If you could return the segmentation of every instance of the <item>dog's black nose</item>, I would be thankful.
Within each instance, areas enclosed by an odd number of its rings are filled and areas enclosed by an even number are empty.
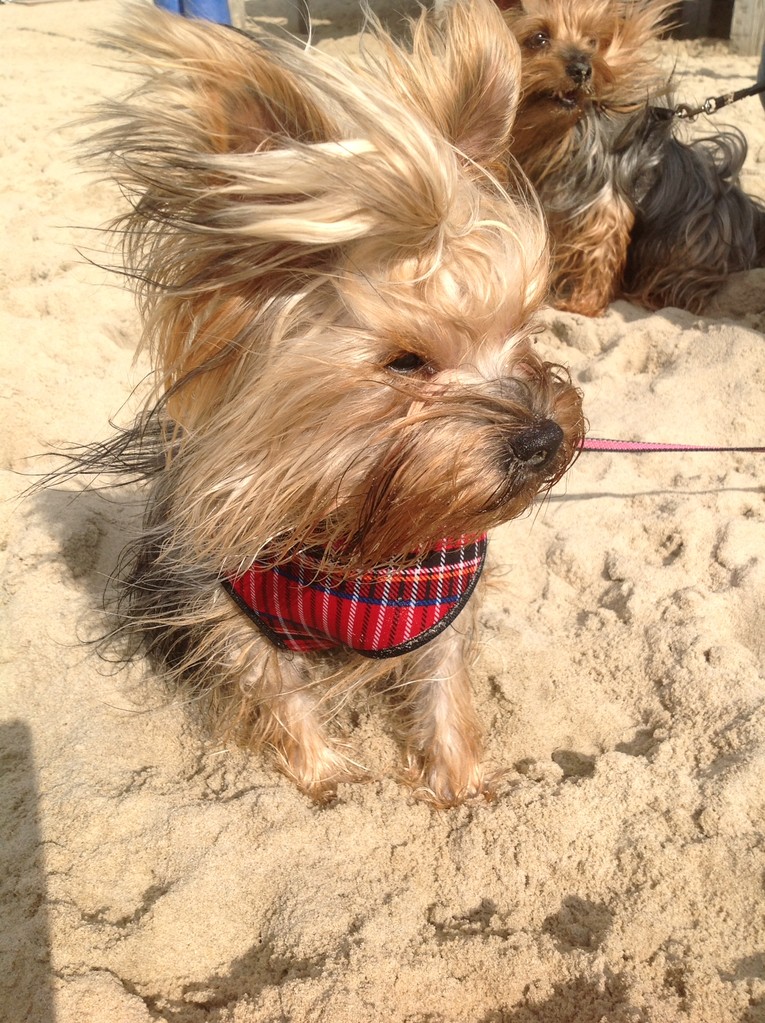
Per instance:
[[[514,437],[510,442],[510,446],[515,457],[526,465],[533,469],[542,470],[550,464],[556,455],[564,438],[563,432],[560,426],[552,420],[542,420]]]
[[[592,72],[592,68],[590,63],[585,57],[578,57],[570,61],[566,66],[566,71],[570,78],[578,85],[583,85],[590,79]]]

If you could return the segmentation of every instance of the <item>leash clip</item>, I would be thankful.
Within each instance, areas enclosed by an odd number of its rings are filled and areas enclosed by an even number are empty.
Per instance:
[[[703,108],[693,108],[687,104],[680,104],[675,107],[673,112],[676,117],[683,120],[694,121],[701,112]]]
[[[765,92],[765,82],[760,82],[750,87],[714,97],[709,97],[699,107],[692,107],[686,104],[680,104],[671,111],[677,118],[693,121],[702,113],[710,115],[722,108],[741,99]]]

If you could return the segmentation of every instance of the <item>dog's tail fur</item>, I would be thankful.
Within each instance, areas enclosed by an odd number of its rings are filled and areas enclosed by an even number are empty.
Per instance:
[[[651,186],[638,188],[635,199],[636,218],[630,242],[622,294],[651,309],[674,305],[699,314],[731,273],[765,265],[765,204],[743,192],[738,179],[747,154],[746,140],[740,131],[732,129],[687,143],[675,137],[669,121],[652,118],[649,111],[648,140],[641,143],[641,152],[649,152],[652,137],[661,141],[658,153],[654,152]]]

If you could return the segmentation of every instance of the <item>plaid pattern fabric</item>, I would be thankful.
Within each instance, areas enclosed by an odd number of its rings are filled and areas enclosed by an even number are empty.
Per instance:
[[[258,562],[242,575],[222,582],[231,596],[276,646],[296,652],[326,651],[346,647],[371,658],[384,658],[412,651],[441,633],[461,612],[475,588],[485,560],[488,539],[484,536],[442,541],[417,564],[403,568],[383,566],[358,576],[337,576],[321,571],[321,558],[306,551],[288,563],[272,567]]]

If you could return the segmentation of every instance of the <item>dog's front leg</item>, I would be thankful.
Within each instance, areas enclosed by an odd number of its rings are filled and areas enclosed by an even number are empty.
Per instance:
[[[419,795],[440,807],[453,806],[488,793],[491,786],[481,763],[482,747],[482,727],[474,708],[466,664],[468,638],[452,627],[412,657],[407,672],[412,680],[406,683],[401,710],[409,769],[407,780]]]
[[[261,725],[265,742],[273,748],[282,771],[293,779],[304,792],[320,802],[331,798],[335,793],[338,782],[357,779],[347,758],[329,741],[322,718],[320,697],[298,657],[278,653],[273,659],[266,698],[261,708]]]
[[[553,264],[551,289],[554,307],[588,316],[601,316],[617,296],[626,264],[630,234],[634,224],[634,214],[626,202],[618,197],[609,195],[608,199],[594,203],[583,213],[576,215],[570,214],[564,218],[549,216],[555,254]]]
[[[239,743],[253,750],[270,749],[276,758],[279,768],[305,792],[318,802],[329,800],[335,795],[338,782],[360,781],[368,776],[349,756],[349,751],[328,735],[326,718],[331,715],[323,699],[325,686],[308,660],[299,655],[277,650],[265,639],[259,637],[239,647],[242,653],[237,685],[229,689],[226,711]]]

